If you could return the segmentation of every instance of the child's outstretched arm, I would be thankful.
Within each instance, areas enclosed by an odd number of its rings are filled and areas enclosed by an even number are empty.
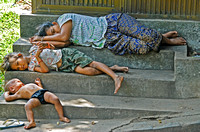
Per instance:
[[[35,56],[36,56],[37,61],[38,61],[40,66],[36,67],[35,67],[34,71],[41,72],[41,73],[45,73],[49,72],[49,69],[46,65],[42,60],[39,55],[40,55],[41,51],[42,53],[43,48],[44,47],[40,46],[39,47]]]
[[[39,87],[43,88],[40,78],[36,78],[35,81],[35,82]]]
[[[19,95],[15,93],[16,94],[11,95],[9,91],[6,91],[4,94],[4,96],[5,100],[9,102],[10,101],[12,101],[20,98],[20,96]]]

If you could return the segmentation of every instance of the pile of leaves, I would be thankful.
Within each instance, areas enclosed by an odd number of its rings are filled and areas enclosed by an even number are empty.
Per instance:
[[[19,37],[20,28],[19,21],[19,15],[13,12],[9,11],[6,10],[9,8],[11,8],[12,5],[9,6],[9,5],[4,6],[3,4],[0,4],[0,65],[3,61],[3,58],[7,53],[12,52],[12,45]],[[4,73],[0,71],[0,95],[1,95],[3,91],[4,81]]]

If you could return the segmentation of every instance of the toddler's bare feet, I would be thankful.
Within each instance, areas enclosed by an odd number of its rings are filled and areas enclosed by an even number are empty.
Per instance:
[[[165,37],[168,38],[173,38],[178,37],[178,32],[176,31],[170,31],[162,35]]]
[[[121,83],[122,83],[124,77],[122,76],[117,76],[115,80],[114,79],[115,83],[115,89],[114,94],[116,94],[120,88],[121,87]]]
[[[129,69],[127,68],[129,67],[121,67],[117,65],[113,65],[115,66],[109,67],[114,71],[126,72],[127,73]]]
[[[186,40],[185,39],[181,37],[176,37],[178,38],[174,38],[170,39],[170,43],[168,44],[173,45],[186,45]]]
[[[23,127],[26,129],[28,129],[36,127],[36,123],[35,122],[31,122],[27,125]]]
[[[60,118],[60,121],[67,123],[70,123],[72,121],[66,117],[62,117],[64,118]]]

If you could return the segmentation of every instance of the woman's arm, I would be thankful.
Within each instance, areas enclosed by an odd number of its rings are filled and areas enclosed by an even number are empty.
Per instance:
[[[70,20],[68,21],[62,25],[62,26],[59,33],[56,33],[52,35],[42,37],[40,36],[34,36],[29,39],[30,42],[32,43],[38,41],[58,41],[58,46],[61,46],[61,44],[63,48],[65,45],[66,44],[70,44],[69,41],[71,35],[72,27],[72,21]]]
[[[45,36],[43,37],[43,41],[59,41],[64,42],[69,41],[71,35],[72,27],[72,20],[70,20],[68,21],[62,25],[62,26],[59,33],[55,33],[54,35]]]
[[[20,98],[18,94],[16,92],[14,95],[10,95],[10,93],[11,92],[7,91],[4,93],[4,97],[6,101],[12,101]]]
[[[48,42],[49,44],[53,44],[56,48],[60,48],[67,47],[72,43],[69,41],[63,42],[59,41],[43,41],[43,43],[47,43]],[[40,41],[36,41],[31,43],[36,45],[39,43],[37,42],[41,42]]]

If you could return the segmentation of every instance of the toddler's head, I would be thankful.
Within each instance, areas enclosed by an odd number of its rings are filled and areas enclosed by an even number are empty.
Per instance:
[[[8,91],[13,94],[17,92],[23,85],[24,87],[24,85],[19,79],[15,78],[13,79],[12,79],[6,83],[5,87],[5,91]]]

